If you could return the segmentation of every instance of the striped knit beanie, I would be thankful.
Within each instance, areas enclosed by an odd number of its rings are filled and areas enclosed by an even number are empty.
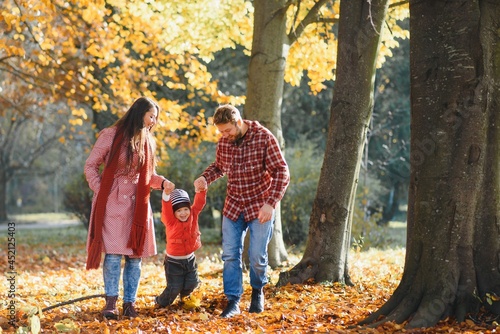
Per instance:
[[[189,209],[191,205],[190,200],[188,193],[184,190],[180,189],[175,189],[170,195],[172,206],[174,212],[183,207],[188,207]]]

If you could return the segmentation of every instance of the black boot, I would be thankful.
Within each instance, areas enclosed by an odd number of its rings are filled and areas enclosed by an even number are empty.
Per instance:
[[[252,288],[251,303],[249,310],[250,313],[259,313],[263,312],[264,308],[264,294],[262,289],[258,289]]]
[[[105,318],[110,319],[117,319],[119,313],[117,307],[116,309],[116,304],[118,297],[119,296],[105,296],[106,303],[105,307],[102,312],[102,314]]]
[[[239,301],[235,300],[229,300],[227,305],[223,312],[221,313],[221,317],[224,318],[230,318],[236,315],[240,314],[239,304],[238,306]]]

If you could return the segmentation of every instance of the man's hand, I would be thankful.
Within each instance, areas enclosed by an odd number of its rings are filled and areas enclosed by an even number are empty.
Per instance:
[[[264,223],[270,220],[272,220],[271,219],[273,215],[274,209],[271,205],[267,204],[264,204],[259,211],[258,218],[258,219],[260,223]]]

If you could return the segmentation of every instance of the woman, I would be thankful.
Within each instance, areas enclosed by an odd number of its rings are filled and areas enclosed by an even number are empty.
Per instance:
[[[152,132],[159,116],[159,106],[151,98],[141,97],[135,101],[128,111],[112,126],[102,130],[86,162],[84,170],[89,186],[94,192],[87,246],[87,269],[99,269],[102,251],[104,252],[103,273],[106,305],[102,313],[105,318],[118,319],[118,313],[116,305],[118,297],[122,257],[126,257],[123,273],[123,316],[136,317],[137,313],[134,307],[141,273],[141,257],[156,255],[156,247],[153,218],[149,200],[150,189],[161,189],[168,193],[175,188],[174,184],[155,173],[155,151],[156,147]],[[103,172],[99,173],[101,165],[105,166]]]

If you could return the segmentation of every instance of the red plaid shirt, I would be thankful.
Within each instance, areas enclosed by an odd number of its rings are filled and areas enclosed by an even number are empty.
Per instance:
[[[222,214],[235,222],[242,212],[246,221],[257,219],[260,208],[266,203],[274,207],[283,197],[290,180],[288,167],[275,137],[271,132],[256,121],[243,120],[249,127],[240,146],[223,137],[218,141],[216,152],[216,159],[202,174],[209,184],[227,174],[228,180],[226,198]]]

